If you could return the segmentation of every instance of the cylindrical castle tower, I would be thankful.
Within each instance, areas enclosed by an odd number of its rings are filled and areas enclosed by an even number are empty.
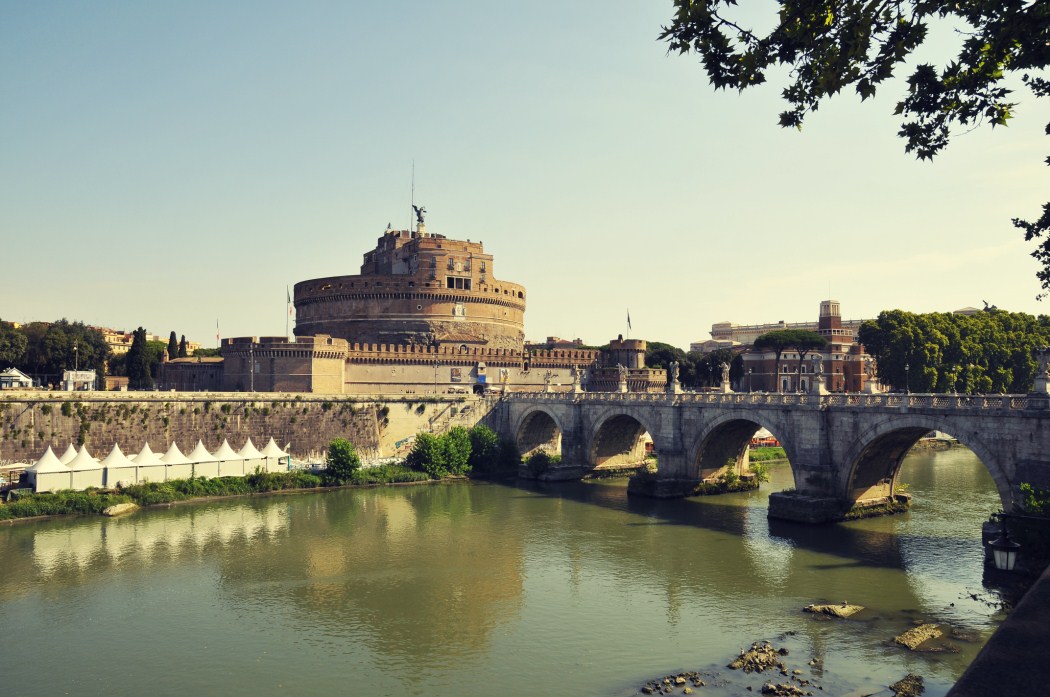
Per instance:
[[[439,345],[522,349],[524,340],[525,287],[495,279],[492,256],[485,253],[481,242],[461,241],[427,233],[421,222],[414,231],[387,229],[374,250],[365,254],[360,274],[313,279],[295,284],[294,303],[296,310],[295,336],[330,335],[355,343]]]

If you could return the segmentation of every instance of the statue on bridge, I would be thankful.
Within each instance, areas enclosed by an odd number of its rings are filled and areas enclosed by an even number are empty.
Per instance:
[[[1037,393],[1041,395],[1050,395],[1050,346],[1044,346],[1037,352],[1037,356],[1039,363],[1033,386],[1033,393]]]
[[[678,361],[671,361],[667,371],[667,382],[666,389],[668,393],[675,394],[680,393],[681,389],[679,381],[679,377],[680,365]]]
[[[617,391],[622,393],[628,391],[627,384],[628,369],[622,364],[618,363],[616,367],[618,376],[618,382]]]

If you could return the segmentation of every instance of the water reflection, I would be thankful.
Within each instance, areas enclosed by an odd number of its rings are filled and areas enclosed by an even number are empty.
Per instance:
[[[880,681],[908,666],[926,672],[929,694],[943,693],[976,648],[934,659],[902,653],[886,640],[919,616],[954,623],[986,635],[994,625],[990,610],[958,600],[966,588],[980,585],[979,522],[998,501],[990,476],[965,452],[909,459],[902,474],[917,502],[909,515],[815,528],[766,520],[767,491],[791,485],[787,468],[760,494],[673,501],[627,498],[624,481],[592,484],[442,485],[252,498],[150,511],[115,520],[88,518],[0,527],[0,590],[5,616],[19,627],[23,640],[12,645],[9,661],[28,662],[55,641],[54,626],[63,627],[62,640],[75,647],[61,676],[12,677],[14,694],[85,692],[68,680],[89,679],[96,688],[109,679],[103,668],[114,654],[125,656],[129,678],[156,679],[154,694],[183,694],[197,690],[249,695],[278,693],[294,678],[298,692],[330,693],[352,681],[358,691],[430,695],[501,694],[510,697],[568,691],[589,694],[612,692],[660,671],[720,664],[741,645],[791,630],[806,656],[826,656],[829,673],[865,673]],[[798,611],[810,602],[847,600],[872,608],[867,615],[851,622],[819,622]],[[116,618],[118,630],[97,639],[99,618]],[[193,682],[178,667],[194,664]],[[219,655],[200,646],[222,646]]]

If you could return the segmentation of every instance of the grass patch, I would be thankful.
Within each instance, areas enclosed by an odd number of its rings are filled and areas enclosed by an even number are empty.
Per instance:
[[[749,452],[749,460],[752,462],[761,462],[765,461],[786,459],[786,453],[782,447],[763,447],[759,448],[752,448]]]

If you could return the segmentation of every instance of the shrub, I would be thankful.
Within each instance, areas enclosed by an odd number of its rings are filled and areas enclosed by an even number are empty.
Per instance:
[[[50,415],[52,411],[52,406],[47,404],[41,406],[41,413],[46,416],[46,415]]]
[[[443,449],[438,438],[428,433],[419,433],[416,438],[411,451],[406,459],[406,464],[413,469],[425,472],[433,478],[439,478],[447,475],[447,470],[445,466]]]
[[[64,402],[61,406],[60,410],[62,415],[67,417],[72,415],[73,411],[72,406],[69,402]]]
[[[338,485],[348,483],[352,478],[355,471],[361,467],[360,459],[352,443],[345,439],[335,439],[330,443],[326,460],[325,479],[327,484]]]
[[[362,468],[355,471],[352,476],[352,483],[362,485],[425,481],[431,477],[425,472],[412,469],[403,465],[383,465],[374,467]]]
[[[526,467],[532,476],[537,477],[547,472],[550,468],[561,463],[561,458],[560,454],[552,454],[543,450],[532,453],[525,461]]]
[[[457,426],[450,429],[440,438],[445,455],[445,467],[450,475],[462,476],[467,474],[471,471],[470,458],[472,451],[472,443],[470,435],[465,428]]]

